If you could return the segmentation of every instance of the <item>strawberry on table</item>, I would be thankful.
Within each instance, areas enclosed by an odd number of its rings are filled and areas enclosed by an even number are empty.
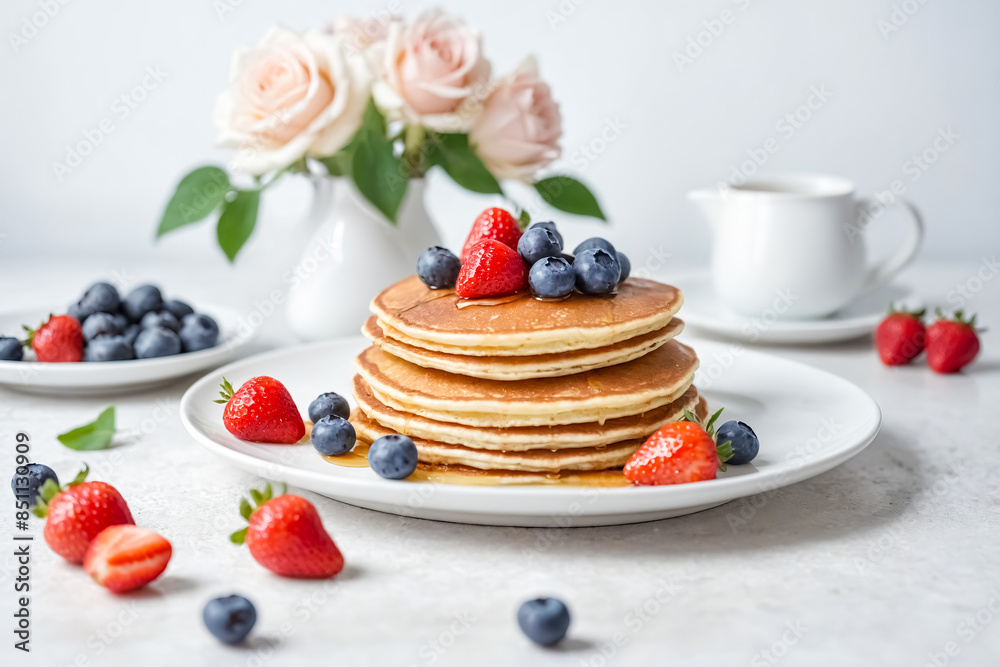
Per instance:
[[[665,425],[648,438],[624,466],[623,472],[626,479],[637,485],[659,485],[678,484],[715,479],[718,468],[733,455],[729,441],[718,445],[712,435],[714,423],[723,410],[715,413],[704,427],[698,424],[696,416],[685,410],[685,420]]]
[[[83,354],[83,342],[82,327],[76,319],[68,315],[50,316],[48,320],[36,329],[24,326],[28,336],[26,344],[34,350],[38,361],[45,362],[80,362]]]
[[[324,528],[320,517],[314,506],[306,499],[293,495],[282,495],[272,498],[272,490],[269,483],[263,491],[250,490],[256,509],[245,499],[241,499],[240,513],[249,523],[248,527],[234,533],[230,539],[235,544],[246,543],[254,559],[260,564],[278,575],[296,578],[328,578],[340,572],[344,565],[344,558],[331,537]]]
[[[924,350],[927,331],[922,319],[926,310],[912,311],[902,310],[898,311],[890,306],[890,313],[878,326],[875,333],[875,343],[880,358],[883,363],[891,366],[908,364]]]
[[[253,442],[279,444],[293,444],[301,440],[305,433],[304,422],[290,394],[281,382],[269,376],[258,376],[247,381],[234,392],[231,384],[223,377],[221,397],[214,402],[226,405],[223,415],[223,422],[228,431],[239,439]]]
[[[33,510],[37,516],[47,518],[43,533],[47,543],[52,550],[70,562],[81,563],[92,540],[107,527],[135,523],[125,501],[119,492],[109,484],[97,481],[85,482],[89,469],[85,467],[75,478],[61,490],[55,482],[47,479],[40,491],[41,498]]]
[[[518,243],[522,235],[518,222],[511,213],[502,208],[494,207],[483,211],[476,219],[462,249],[461,260],[463,264],[468,260],[469,252],[473,246],[485,239],[493,239],[507,246],[516,252]]]
[[[156,579],[165,570],[172,554],[171,542],[151,530],[133,525],[116,525],[104,529],[91,542],[84,559],[84,570],[94,581],[115,593],[121,593],[144,585]]]
[[[965,321],[962,310],[955,312],[953,319],[947,319],[939,309],[937,313],[939,319],[927,328],[927,361],[931,369],[939,373],[955,373],[973,361],[980,349],[980,342],[975,327],[976,315]]]
[[[486,239],[476,244],[469,250],[467,259],[463,263],[457,279],[456,294],[463,298],[478,298],[511,294],[525,289],[528,284],[528,269],[518,253],[502,243],[492,239]]]

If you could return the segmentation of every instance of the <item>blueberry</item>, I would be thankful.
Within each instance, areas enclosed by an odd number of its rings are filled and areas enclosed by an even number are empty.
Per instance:
[[[574,249],[573,254],[578,255],[584,250],[600,248],[615,256],[616,250],[610,242],[600,237],[592,237],[582,242]]]
[[[573,265],[576,288],[586,294],[608,294],[614,290],[619,280],[620,274],[620,267],[616,258],[601,248],[593,248],[582,251],[576,255]]]
[[[184,302],[179,300],[169,300],[164,302],[163,307],[172,314],[179,320],[182,320],[186,315],[193,314],[194,310],[191,306]]]
[[[123,333],[131,326],[131,322],[128,317],[128,316],[120,312],[119,312],[112,315],[118,327],[119,332]]]
[[[310,403],[308,409],[309,419],[315,423],[320,421],[324,416],[332,415],[347,419],[349,418],[350,410],[348,402],[340,395],[334,392],[328,392],[320,395]]]
[[[83,336],[86,341],[90,341],[99,336],[116,336],[123,332],[118,321],[114,315],[104,312],[97,312],[90,316],[83,322],[82,329]]]
[[[147,312],[141,319],[140,324],[141,328],[146,329],[161,327],[169,329],[175,332],[179,331],[181,327],[179,320],[173,314],[166,310]]]
[[[136,340],[139,334],[143,330],[139,324],[130,324],[123,332],[122,336],[130,345],[134,346]]]
[[[39,490],[46,480],[52,479],[57,486],[59,485],[58,477],[52,469],[42,464],[34,463],[30,463],[17,467],[11,481],[11,488],[18,501],[27,500],[29,507],[34,507],[39,498]]]
[[[133,345],[124,336],[99,336],[88,343],[84,351],[84,361],[91,362],[100,362],[130,360],[135,358]],[[90,317],[88,321],[94,318]]]
[[[517,245],[518,254],[531,266],[541,259],[548,257],[558,256],[562,250],[561,242],[551,229],[535,226],[528,229],[520,238]]]
[[[619,282],[623,282],[629,276],[631,269],[631,265],[627,256],[620,251],[616,253],[621,272]]]
[[[449,289],[454,287],[461,267],[461,263],[458,257],[448,250],[437,245],[428,249],[419,257],[416,270],[419,278],[426,286],[432,289]]]
[[[203,620],[208,630],[218,639],[227,644],[238,644],[250,633],[256,621],[256,612],[252,603],[244,597],[237,595],[231,595],[227,597],[214,598],[205,605],[203,612]]]
[[[75,319],[82,324],[85,321],[86,317],[83,312],[79,303],[74,303],[69,306],[67,310],[67,314]]]
[[[408,437],[396,434],[379,437],[369,448],[368,457],[369,464],[374,472],[383,478],[392,479],[403,479],[409,476],[415,471],[418,460],[418,453],[414,442]]]
[[[0,337],[0,360],[15,361],[19,361],[23,359],[23,347],[21,341],[16,338],[10,337]]]
[[[570,624],[570,614],[568,608],[562,601],[555,598],[539,598],[524,602],[519,609],[517,615],[518,623],[523,633],[534,642],[543,646],[553,646],[564,638]]]
[[[138,335],[135,341],[134,348],[136,358],[143,359],[167,356],[179,354],[182,348],[181,340],[175,332],[169,329],[162,328],[143,329]]]
[[[97,282],[87,289],[76,305],[76,312],[70,312],[72,316],[81,321],[98,312],[115,313],[121,302],[117,289],[111,284],[104,282]]]
[[[151,285],[142,285],[135,288],[127,294],[124,300],[125,310],[129,318],[134,322],[139,322],[147,312],[163,310],[163,301],[159,289]]]
[[[313,425],[311,433],[311,441],[314,447],[320,454],[328,456],[340,456],[346,454],[352,450],[356,442],[356,433],[352,424],[347,420],[335,415],[328,415],[323,417]]]
[[[529,230],[533,228],[543,228],[551,230],[558,240],[561,248],[564,244],[564,240],[563,237],[557,228],[555,223],[550,221],[545,221],[532,224],[529,228]]]
[[[216,322],[208,315],[192,313],[184,316],[179,334],[184,352],[192,352],[210,348],[217,344],[219,336],[219,328]]]
[[[529,284],[534,294],[544,298],[559,298],[567,296],[573,291],[576,279],[574,269],[566,260],[559,257],[546,257],[535,262],[529,271]]]
[[[734,454],[726,463],[736,465],[748,463],[754,459],[759,451],[759,442],[758,438],[750,426],[740,421],[731,420],[724,423],[718,428],[716,440],[719,445],[729,440]]]

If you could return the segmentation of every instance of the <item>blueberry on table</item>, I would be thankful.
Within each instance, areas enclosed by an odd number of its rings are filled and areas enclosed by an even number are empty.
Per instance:
[[[537,222],[531,225],[528,229],[536,228],[544,228],[550,230],[555,235],[559,242],[561,248],[564,246],[564,241],[563,237],[557,228],[555,223],[551,221],[544,221],[540,222]]]
[[[417,448],[411,438],[397,434],[391,434],[379,438],[373,442],[369,449],[368,456],[369,465],[376,474],[387,479],[403,479],[410,476],[416,469],[418,458]]]
[[[602,249],[614,256],[617,253],[615,247],[608,240],[598,237],[591,237],[582,242],[574,249],[573,254],[578,255],[585,250],[596,249]]]
[[[354,448],[356,441],[356,433],[352,424],[345,419],[334,415],[327,415],[314,423],[311,433],[311,442],[316,450],[321,454],[327,456],[340,456],[348,453]]]
[[[620,268],[621,273],[619,278],[619,282],[623,282],[629,276],[631,269],[630,259],[622,252],[617,252],[616,254]]]
[[[0,337],[0,360],[13,361],[19,361],[23,359],[23,345],[19,339],[11,337]]]
[[[600,248],[594,248],[581,251],[577,254],[573,263],[573,267],[575,274],[576,288],[585,294],[598,295],[611,293],[615,289],[620,277],[620,267],[616,256]]]
[[[733,452],[732,457],[726,460],[727,464],[738,465],[748,463],[754,459],[759,451],[759,440],[752,428],[741,421],[732,420],[726,422],[719,427],[716,436],[716,442],[720,444],[729,441]]]
[[[256,612],[252,603],[247,599],[238,595],[231,595],[226,597],[213,598],[205,606],[203,612],[203,620],[208,630],[218,639],[227,644],[238,644],[249,634],[256,622]]]
[[[11,488],[18,501],[26,500],[29,507],[34,507],[39,498],[39,491],[46,480],[51,479],[59,487],[59,480],[54,471],[46,465],[35,463],[29,463],[22,467],[17,467],[11,481]]]
[[[517,615],[518,623],[523,633],[534,642],[543,646],[553,646],[564,638],[570,625],[570,616],[568,608],[561,600],[554,598],[539,598],[524,602],[519,609]]]
[[[327,392],[320,395],[309,404],[308,411],[310,420],[317,424],[324,417],[330,415],[337,416],[344,419],[348,419],[350,414],[350,408],[348,402],[340,395],[335,392]]]
[[[162,296],[158,288],[152,285],[140,285],[128,293],[125,297],[124,301],[125,311],[129,318],[134,322],[139,322],[147,312],[158,311],[163,310],[163,303]]]
[[[141,359],[154,358],[179,354],[183,348],[178,334],[168,328],[162,328],[143,329],[138,335],[135,341],[134,348],[136,358]]]
[[[135,358],[133,345],[123,336],[100,336],[90,341],[85,348],[83,361],[88,362],[101,362],[131,360]]]
[[[461,267],[461,263],[458,257],[448,250],[437,245],[426,250],[418,259],[416,272],[419,278],[429,289],[449,289],[454,287]]]
[[[100,336],[115,336],[123,333],[120,323],[114,315],[104,312],[97,312],[86,318],[82,325],[82,333],[85,340],[89,341]]]
[[[204,314],[192,314],[184,315],[179,333],[183,350],[187,352],[192,352],[210,348],[217,344],[219,336],[219,328],[214,319]]]
[[[175,299],[164,301],[163,308],[175,316],[178,320],[182,320],[187,315],[194,314],[194,309],[186,303]]]
[[[75,309],[70,309],[75,311],[68,314],[81,321],[98,312],[109,313],[115,313],[121,302],[117,289],[111,284],[104,282],[97,282],[89,287],[77,303]]]
[[[552,230],[535,225],[527,230],[518,241],[517,248],[518,252],[525,261],[531,265],[544,258],[558,256],[562,251],[561,242]]]
[[[570,294],[574,289],[576,277],[573,267],[564,259],[560,257],[546,257],[535,262],[529,271],[529,284],[533,293],[537,296],[544,298],[561,298]]]

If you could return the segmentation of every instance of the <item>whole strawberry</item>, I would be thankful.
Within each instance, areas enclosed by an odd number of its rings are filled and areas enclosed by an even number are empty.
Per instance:
[[[665,425],[649,437],[624,466],[623,475],[635,485],[659,485],[678,484],[715,479],[720,466],[725,469],[724,462],[732,456],[731,444],[727,441],[718,446],[713,436],[713,425],[722,411],[718,410],[704,427],[698,424],[694,415],[685,410],[685,420]]]
[[[462,249],[461,260],[463,264],[467,261],[471,248],[484,239],[493,239],[507,246],[516,252],[518,243],[523,233],[513,215],[504,209],[494,207],[483,211],[476,219]]]
[[[259,376],[250,379],[234,392],[231,384],[223,377],[221,398],[214,402],[226,405],[223,416],[223,422],[228,431],[239,439],[253,442],[279,444],[292,444],[301,440],[305,433],[304,422],[290,394],[281,382],[269,376]]]
[[[34,508],[35,515],[46,518],[43,535],[50,548],[69,562],[82,563],[91,541],[102,531],[110,526],[135,523],[127,505],[120,493],[111,485],[97,481],[85,482],[89,469],[85,467],[76,478],[61,490],[52,480],[47,480],[40,490],[41,498]]]
[[[975,359],[980,349],[980,343],[975,327],[976,315],[968,320],[964,320],[962,311],[957,311],[954,315],[954,319],[948,319],[939,310],[937,314],[939,319],[927,328],[927,361],[930,368],[939,373],[956,373]]]
[[[45,362],[80,362],[83,354],[83,338],[81,325],[76,319],[68,315],[49,316],[47,321],[34,330],[27,326],[23,326],[28,334],[26,344],[34,350],[38,361]]]
[[[283,495],[273,498],[270,483],[263,491],[251,490],[256,509],[245,499],[241,499],[240,513],[249,522],[249,526],[233,534],[230,539],[235,544],[246,543],[254,559],[260,564],[278,575],[296,578],[326,578],[338,574],[344,567],[344,558],[334,542],[324,528],[315,507],[306,499],[293,495]]]
[[[875,333],[875,343],[881,361],[885,364],[891,366],[908,364],[923,351],[926,340],[926,328],[922,319],[926,310],[912,311],[896,310],[890,306],[890,313],[878,326]]]
[[[455,289],[457,295],[463,298],[478,298],[511,294],[525,289],[528,284],[528,269],[520,255],[514,250],[500,242],[492,239],[486,239],[474,245],[468,252],[468,256],[462,265],[457,280]]]

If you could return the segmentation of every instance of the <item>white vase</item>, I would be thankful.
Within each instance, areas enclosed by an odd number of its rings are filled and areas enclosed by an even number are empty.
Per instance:
[[[315,230],[296,269],[288,298],[288,320],[295,334],[305,340],[320,340],[336,337],[357,335],[369,313],[368,307],[372,298],[385,287],[415,272],[417,258],[428,247],[441,244],[440,239],[424,205],[424,179],[410,180],[394,226],[361,195],[351,181],[345,178],[314,177],[315,197],[309,217]]]

